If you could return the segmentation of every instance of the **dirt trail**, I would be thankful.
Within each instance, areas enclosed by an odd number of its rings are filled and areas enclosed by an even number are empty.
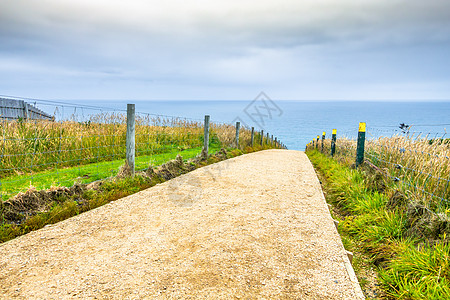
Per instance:
[[[242,156],[202,168],[162,184],[59,223],[31,233],[0,245],[0,298],[39,299],[81,298],[86,299],[198,298],[225,299],[235,298],[254,299],[361,299],[362,295],[351,268],[325,202],[319,182],[309,161],[303,152],[283,150],[269,150]]]

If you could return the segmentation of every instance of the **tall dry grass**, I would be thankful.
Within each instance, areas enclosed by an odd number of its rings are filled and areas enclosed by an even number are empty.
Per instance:
[[[390,137],[382,137],[371,139],[367,139],[365,145],[365,159],[379,168],[411,198],[420,201],[433,210],[438,210],[450,208],[450,140],[433,139],[426,136],[416,136],[404,134],[400,134]],[[336,145],[336,151],[335,158],[340,161],[348,165],[354,164],[356,157],[356,140],[345,138],[338,138]],[[330,154],[331,142],[330,138],[324,141],[324,153]],[[318,150],[321,150],[321,141],[319,141]],[[309,145],[309,150],[314,146]]]
[[[211,130],[217,137],[220,142],[224,145],[234,147],[236,146],[236,129],[235,125],[226,124],[220,123],[211,123]],[[245,127],[241,127],[239,133],[239,148],[243,149],[245,147],[251,145],[251,130]],[[259,135],[255,133],[255,139]]]
[[[416,197],[426,203],[433,208],[449,207],[450,197],[450,186],[449,182],[450,178],[450,144],[444,140],[430,139],[426,137],[417,137],[405,135],[398,135],[391,137],[382,137],[375,139],[369,140],[366,145],[366,158],[374,164],[384,169],[391,177],[394,181],[398,181],[404,184],[405,190],[412,196]]]
[[[47,121],[1,120],[0,125],[0,159],[0,178],[16,174],[25,174],[50,169],[67,167],[125,158],[126,128],[126,115],[118,113],[104,113],[91,116],[88,120],[83,122],[69,121],[57,122]],[[203,146],[203,136],[204,132],[203,123],[181,118],[162,117],[147,115],[136,115],[136,155],[150,155],[199,147]],[[211,123],[210,142],[226,147],[232,146],[235,140],[235,126]],[[241,146],[245,145],[250,132],[244,127],[241,131]]]

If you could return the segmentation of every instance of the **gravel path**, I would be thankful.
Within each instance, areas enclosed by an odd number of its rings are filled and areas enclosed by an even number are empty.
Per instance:
[[[202,168],[149,189],[0,245],[0,299],[62,299],[69,298],[98,299],[186,298],[237,299],[359,299],[363,298],[326,205],[320,185],[310,162],[303,152],[282,150],[268,150],[242,156]]]

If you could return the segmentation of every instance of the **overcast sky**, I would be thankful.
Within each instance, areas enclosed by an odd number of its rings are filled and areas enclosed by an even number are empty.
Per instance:
[[[322,100],[327,99],[361,100],[376,99],[450,99],[450,0],[282,0],[272,1],[262,0],[192,1],[178,0],[0,0],[0,94],[47,99],[252,99],[262,90],[274,99]]]

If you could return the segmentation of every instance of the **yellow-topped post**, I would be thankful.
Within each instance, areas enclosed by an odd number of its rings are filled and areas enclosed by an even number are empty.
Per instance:
[[[364,122],[360,122],[359,125],[359,132],[366,132],[366,123]]]
[[[331,148],[331,156],[333,157],[335,153],[336,143],[336,138],[337,130],[335,129],[332,130]]]
[[[316,149],[318,149],[319,140],[320,136],[318,135],[317,134],[316,143]]]
[[[365,141],[366,127],[366,123],[364,122],[360,122],[359,125],[358,138],[357,142],[356,161],[356,167],[357,167],[363,163],[364,159],[364,151]]]
[[[322,141],[321,146],[321,150],[323,154],[324,148],[324,142],[326,133],[325,130],[322,134],[322,136],[321,143]]]

